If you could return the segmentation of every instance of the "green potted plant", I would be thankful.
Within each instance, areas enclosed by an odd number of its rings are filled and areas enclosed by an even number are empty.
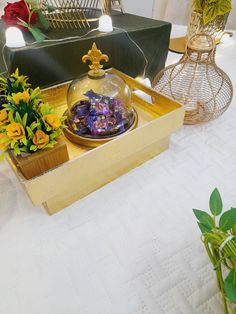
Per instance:
[[[230,313],[230,309],[236,302],[236,208],[231,208],[223,213],[223,206],[221,196],[217,188],[215,189],[210,196],[209,204],[211,215],[207,212],[197,209],[192,209],[198,221],[197,222],[202,234],[201,238],[207,253],[215,271],[218,285],[220,291],[223,299],[224,309],[225,314]]]
[[[1,159],[5,158],[5,152],[7,151],[15,164],[19,167],[24,176],[28,179],[54,167],[67,160],[68,156],[66,144],[58,141],[64,127],[63,122],[64,118],[60,118],[48,104],[44,102],[41,91],[39,87],[33,89],[28,82],[28,77],[19,74],[18,69],[9,76],[0,78],[0,150],[2,150]]]
[[[206,33],[210,35],[216,39],[216,43],[218,43],[224,31],[230,11],[232,10],[232,0],[193,0],[193,10],[190,17],[188,28],[188,38],[190,38],[193,34],[201,32]]]

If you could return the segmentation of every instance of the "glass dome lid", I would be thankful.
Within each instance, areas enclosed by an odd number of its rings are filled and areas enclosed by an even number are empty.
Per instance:
[[[90,71],[86,74],[75,80],[71,83],[68,90],[67,99],[68,110],[67,113],[67,122],[69,131],[80,137],[97,140],[102,139],[108,139],[121,134],[131,129],[135,125],[136,115],[134,110],[131,106],[131,93],[129,88],[123,79],[116,75],[105,71],[100,63],[103,60],[107,62],[110,59],[98,49],[94,42],[92,48],[82,59],[83,62],[91,61],[91,65],[89,65]]]

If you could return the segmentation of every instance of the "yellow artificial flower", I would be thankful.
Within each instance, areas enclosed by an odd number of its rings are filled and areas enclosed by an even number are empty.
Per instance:
[[[0,112],[0,125],[2,125],[9,121],[8,118],[8,113],[6,109],[2,109]]]
[[[30,99],[30,96],[28,91],[23,91],[25,92],[18,92],[17,94],[13,94],[12,98],[16,105],[18,105],[19,104],[21,100],[25,102],[26,103],[28,103]]]
[[[61,122],[59,118],[56,114],[48,114],[43,117],[47,124],[55,130],[59,128],[61,126]]]
[[[21,139],[25,137],[25,131],[23,126],[19,123],[14,122],[7,125],[6,129],[7,133],[7,136],[15,140],[17,140]]]
[[[9,144],[10,143],[0,143],[0,150],[6,150]],[[7,135],[3,133],[0,133],[0,140],[4,138],[7,138]]]
[[[46,134],[41,130],[37,130],[33,138],[33,142],[35,146],[36,145],[39,149],[41,149],[49,143],[49,136]]]

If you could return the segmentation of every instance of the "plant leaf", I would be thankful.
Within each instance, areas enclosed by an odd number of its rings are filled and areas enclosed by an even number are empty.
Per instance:
[[[219,0],[218,3],[218,8],[217,6],[218,11],[218,15],[223,15],[231,11],[232,9],[231,0]]]
[[[194,10],[199,11],[201,12],[203,9],[203,1],[201,0],[194,0],[193,5]]]
[[[33,124],[30,125],[30,128],[32,131],[40,125],[40,123],[35,121],[31,123]]]
[[[18,17],[17,19],[19,20],[18,24],[24,26],[24,27],[28,28],[28,23]],[[17,77],[19,74],[18,72],[18,74]]]
[[[13,149],[16,144],[17,146],[17,142],[14,140],[12,140],[10,144],[11,149]]]
[[[25,137],[21,139],[21,142],[26,146],[27,146],[27,142],[28,142],[26,138],[27,137]]]
[[[23,126],[26,127],[28,115],[29,114],[25,113],[22,120]]]
[[[28,135],[29,138],[33,138],[34,134],[31,129],[30,127],[26,126],[26,128]]]
[[[46,31],[47,30],[48,30],[50,26],[48,21],[43,14],[39,11],[38,14],[39,20],[42,25]]]
[[[41,96],[41,91],[39,87],[38,87],[33,90],[31,92],[30,98],[33,99],[38,97]]]
[[[197,222],[200,229],[202,233],[202,234],[207,233],[211,233],[211,231],[212,229],[205,225],[199,222]]]
[[[6,144],[6,143],[11,141],[12,140],[8,137],[4,137],[0,139],[0,144]]]
[[[52,148],[58,143],[54,140],[51,141],[51,142],[47,144],[44,148]]]
[[[219,228],[223,231],[227,231],[231,229],[234,225],[236,222],[236,209],[231,209],[222,214],[219,221]]]
[[[31,5],[32,7],[36,7],[37,5],[37,1],[35,0],[27,0],[27,3]]]
[[[203,211],[197,209],[193,209],[193,211],[196,217],[199,221],[202,224],[206,227],[210,229],[211,231],[213,227],[214,229],[214,221],[211,216],[207,213]]]
[[[59,132],[54,131],[54,133],[53,131],[50,135],[50,139],[52,140],[57,137],[59,136]]]
[[[15,156],[19,155],[20,154],[20,150],[18,146],[19,145],[15,145],[13,151]]]
[[[49,13],[53,12],[58,9],[58,8],[52,5],[47,5],[47,10]]]
[[[12,123],[15,122],[13,117],[13,113],[11,110],[8,114],[9,121]]]
[[[46,37],[38,28],[34,27],[30,27],[28,28],[29,30],[32,34],[36,41],[39,43],[43,42]]]
[[[227,296],[229,299],[230,303],[231,303],[235,302],[236,298],[236,270],[234,269],[230,271],[224,282],[225,291]]]
[[[36,145],[31,145],[30,148],[30,150],[35,151],[38,149]]]
[[[215,188],[210,197],[209,204],[211,212],[214,216],[217,216],[221,214],[223,206],[221,197],[219,192],[217,188]]]
[[[16,122],[18,123],[23,124],[22,120],[18,112],[16,112],[15,119]]]
[[[217,17],[218,13],[218,5],[215,3],[209,3],[209,4],[204,6],[203,11],[203,20],[204,24],[207,24],[214,20]]]

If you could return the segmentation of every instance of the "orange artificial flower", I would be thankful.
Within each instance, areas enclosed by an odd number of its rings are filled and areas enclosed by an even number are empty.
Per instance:
[[[14,122],[7,125],[6,129],[7,133],[7,136],[15,140],[17,140],[21,139],[25,137],[25,131],[23,126],[19,123]]]
[[[47,124],[55,130],[59,128],[61,126],[61,122],[59,118],[56,114],[48,114],[43,117]]]
[[[0,112],[0,125],[4,124],[9,121],[8,118],[8,113],[6,109],[2,109]]]
[[[49,135],[45,134],[42,130],[37,130],[33,138],[33,142],[35,146],[36,145],[39,149],[41,149],[49,143]]]
[[[19,104],[21,100],[25,102],[26,103],[28,103],[30,99],[30,96],[28,91],[23,91],[25,92],[18,92],[17,94],[13,94],[12,98],[16,105],[18,105]]]
[[[9,144],[10,143],[0,143],[0,150],[6,150]],[[0,133],[0,140],[4,138],[7,138],[6,134],[2,133]]]

